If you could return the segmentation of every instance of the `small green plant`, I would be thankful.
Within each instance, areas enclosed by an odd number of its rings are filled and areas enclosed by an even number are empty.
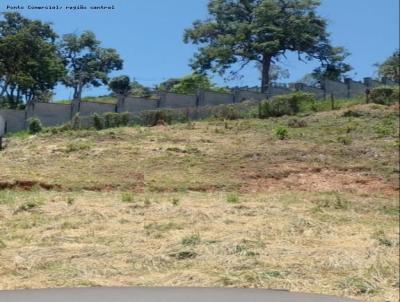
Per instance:
[[[33,201],[29,201],[19,206],[14,212],[14,214],[16,214],[22,212],[29,212],[33,210],[39,206],[39,204],[37,202]]]
[[[379,137],[383,137],[392,135],[394,129],[393,129],[394,127],[390,125],[385,124],[381,124],[374,127],[374,131]]]
[[[62,150],[66,153],[69,153],[78,151],[87,150],[91,148],[91,145],[87,142],[70,142],[70,144],[69,142],[64,150]]]
[[[173,197],[175,198],[172,198],[172,205],[177,206],[179,205],[180,201],[177,197]]]
[[[70,207],[71,206],[73,205],[75,200],[74,199],[73,197],[69,196],[67,199],[67,203]]]
[[[334,193],[328,193],[316,202],[317,206],[316,205],[316,210],[321,210],[322,208],[329,209],[342,210],[346,210],[351,208],[351,202],[347,199],[341,195],[336,192],[332,192]]]
[[[347,136],[339,136],[337,139],[338,142],[344,145],[349,145],[353,142],[352,141],[351,137]]]
[[[394,246],[394,242],[393,242],[389,239],[387,237],[384,231],[383,230],[379,230],[373,234],[373,238],[377,240],[378,244],[381,245],[388,247],[390,247]]]
[[[185,246],[193,246],[198,244],[199,242],[200,244],[200,236],[197,234],[192,234],[194,235],[187,236],[182,239],[181,243]]]
[[[235,193],[232,193],[228,194],[227,198],[227,202],[230,203],[239,203],[240,201],[240,200],[239,196]]]
[[[362,294],[372,294],[377,292],[379,288],[373,283],[363,278],[357,277],[348,277],[339,283],[339,287],[343,289],[349,290],[352,293],[357,295]]]
[[[31,118],[29,119],[28,120],[28,129],[30,134],[35,134],[41,132],[43,129],[41,122],[38,118]]]
[[[198,254],[196,252],[192,251],[179,251],[181,252],[171,253],[170,252],[169,256],[177,259],[178,260],[192,259],[196,258]]]
[[[126,192],[122,193],[121,197],[121,201],[125,203],[130,203],[134,202],[134,197],[133,193],[129,192]]]
[[[95,112],[92,116],[95,129],[98,130],[102,130],[104,127],[103,119],[96,113]]]
[[[307,122],[303,119],[301,119],[293,118],[289,120],[287,124],[289,128],[302,128],[307,127]]]
[[[279,138],[277,139],[283,140],[288,138],[288,130],[284,127],[279,127],[275,129],[275,135]]]

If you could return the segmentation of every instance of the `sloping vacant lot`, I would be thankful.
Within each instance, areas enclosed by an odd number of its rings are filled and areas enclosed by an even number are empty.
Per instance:
[[[286,117],[264,120],[210,121],[149,128],[132,127],[94,131],[87,130],[15,136],[7,139],[7,148],[0,153],[0,289],[88,286],[218,286],[283,288],[295,291],[340,295],[368,301],[398,301],[399,274],[398,131],[398,108],[371,104],[293,118]],[[281,141],[275,134],[278,127],[288,128],[288,137]]]

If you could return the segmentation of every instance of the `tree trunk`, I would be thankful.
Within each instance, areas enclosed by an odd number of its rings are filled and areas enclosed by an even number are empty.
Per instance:
[[[264,55],[262,65],[262,75],[261,92],[263,93],[267,93],[269,89],[270,83],[270,69],[272,56],[270,55]]]

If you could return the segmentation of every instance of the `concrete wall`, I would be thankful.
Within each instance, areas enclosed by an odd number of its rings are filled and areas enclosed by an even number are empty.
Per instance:
[[[295,86],[295,90],[297,91],[301,91],[307,93],[313,94],[316,98],[317,99],[323,99],[325,96],[325,91],[316,87],[309,86],[303,83],[296,83]]]
[[[34,103],[28,111],[27,118],[34,117],[38,117],[44,126],[55,126],[64,124],[68,122],[71,118],[71,104],[43,103]]]
[[[268,93],[269,97],[273,97],[275,96],[289,94],[294,92],[293,90],[287,87],[274,87],[274,86],[269,88],[269,92]]]
[[[232,94],[224,93],[220,93],[208,91],[204,91],[202,97],[200,97],[199,102],[199,106],[213,106],[223,104],[229,104],[234,102],[234,95]]]
[[[25,111],[19,110],[0,110],[0,113],[6,122],[6,133],[13,132],[17,132],[25,129]]]
[[[341,82],[333,81],[329,80],[325,80],[323,84],[323,88],[325,91],[326,97],[328,97],[332,94],[333,94],[335,98],[347,98],[348,96],[348,88],[346,84]]]
[[[116,112],[116,104],[107,104],[92,102],[81,101],[79,105],[79,115],[82,116],[89,116],[95,113],[100,114],[106,113],[109,112]]]
[[[164,93],[160,94],[161,98],[159,105],[160,108],[179,108],[196,107],[197,100],[197,96],[195,95],[189,95],[183,94],[171,93],[167,92],[169,93]]]
[[[259,101],[267,99],[267,95],[259,92],[244,90],[237,90],[235,94],[235,103],[241,102],[247,100],[257,100]]]
[[[148,110],[152,110],[157,109],[159,101],[150,99],[133,97],[129,97],[125,99],[124,103],[124,107],[122,111],[120,112],[126,111],[130,112],[134,114],[138,114],[143,111]]]
[[[366,77],[368,78],[364,78],[364,85],[370,89],[380,86],[384,85],[384,83],[371,79],[373,78]]]
[[[267,95],[256,91],[258,89],[250,90],[240,90],[236,89],[231,93],[221,93],[206,91],[199,91],[197,95],[188,95],[172,93],[162,93],[159,99],[150,99],[133,97],[119,98],[118,104],[108,104],[92,102],[78,101],[73,101],[72,104],[38,103],[27,107],[26,110],[0,110],[0,113],[7,122],[7,132],[16,132],[25,129],[26,125],[26,120],[30,117],[38,117],[42,122],[44,126],[53,126],[66,123],[78,112],[84,118],[88,116],[88,122],[92,121],[89,116],[95,113],[102,114],[109,112],[123,112],[127,111],[137,115],[146,110],[154,110],[158,108],[172,108],[186,110],[189,116],[195,116],[196,118],[208,116],[212,110],[212,106],[235,103],[239,103],[246,100],[251,100],[258,101],[266,99]],[[269,96],[274,96],[287,94],[299,90],[306,92],[315,94],[317,98],[330,97],[330,92],[337,98],[346,98],[365,94],[366,87],[371,88],[383,85],[399,85],[386,79],[384,83],[372,80],[371,78],[366,78],[363,83],[354,81],[347,79],[345,83],[332,81],[327,81],[322,85],[323,89],[307,86],[301,83],[297,83],[289,87],[279,86],[270,87]]]
[[[348,97],[354,97],[362,95],[366,94],[365,93],[366,87],[362,82],[358,82],[354,81],[351,79],[346,79],[346,81],[345,81],[348,86]]]

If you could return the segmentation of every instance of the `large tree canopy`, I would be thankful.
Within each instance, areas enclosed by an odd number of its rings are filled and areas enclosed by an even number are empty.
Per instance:
[[[381,64],[378,64],[378,72],[381,77],[386,77],[393,81],[398,82],[400,82],[400,50],[397,50]]]
[[[201,74],[192,74],[176,79],[170,79],[160,84],[158,88],[159,91],[165,91],[177,93],[188,94],[194,94],[200,89],[211,91],[220,92],[225,92],[225,88],[218,87],[210,80],[208,76]]]
[[[84,88],[90,86],[98,87],[107,84],[109,79],[108,75],[111,71],[122,69],[123,61],[115,49],[109,48],[104,48],[100,47],[100,41],[97,40],[94,33],[88,31],[83,33],[79,36],[75,34],[70,34],[64,35],[60,46],[63,57],[68,70],[68,74],[64,77],[63,82],[67,87],[73,88],[73,95],[74,99],[80,99]]]
[[[186,30],[184,34],[184,42],[201,45],[191,64],[192,68],[201,72],[210,71],[225,74],[228,70],[235,73],[251,62],[258,62],[262,67],[262,78],[261,83],[262,91],[266,92],[270,83],[270,65],[278,60],[288,52],[297,52],[299,60],[308,60],[317,59],[328,65],[333,53],[336,60],[341,49],[334,48],[330,45],[329,36],[326,30],[326,21],[317,14],[316,10],[321,2],[317,0],[210,0],[208,7],[210,18],[204,21],[195,21],[192,28]],[[231,67],[238,64],[238,70],[232,71]]]
[[[28,102],[39,98],[40,96],[49,95],[50,91],[62,77],[64,75],[65,69],[56,47],[55,42],[57,36],[52,29],[50,24],[46,24],[36,20],[30,20],[23,17],[18,13],[3,13],[4,19],[0,21],[0,96],[5,97],[9,106],[15,107],[24,101]]]

